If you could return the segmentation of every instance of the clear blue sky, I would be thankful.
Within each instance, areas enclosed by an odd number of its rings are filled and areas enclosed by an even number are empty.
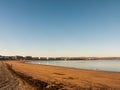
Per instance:
[[[0,54],[3,55],[20,55],[27,56],[25,55],[40,56],[120,56],[120,0],[0,0]]]

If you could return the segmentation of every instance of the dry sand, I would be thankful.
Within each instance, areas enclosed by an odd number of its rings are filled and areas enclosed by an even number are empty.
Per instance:
[[[91,70],[84,70],[76,69],[61,67],[45,65],[40,65],[30,64],[22,63],[19,61],[9,61],[4,63],[12,64],[12,68],[17,72],[19,72],[25,75],[30,76],[34,79],[41,80],[48,83],[49,85],[53,85],[55,84],[63,86],[61,90],[92,90],[120,90],[120,73],[114,72],[107,72]]]
[[[0,61],[0,90],[36,90],[36,88],[30,85],[25,81],[17,76],[16,75],[15,73],[11,72],[10,68],[8,69],[9,66],[6,65]]]

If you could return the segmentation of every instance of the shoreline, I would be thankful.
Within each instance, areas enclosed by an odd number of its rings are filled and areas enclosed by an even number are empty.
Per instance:
[[[12,64],[12,68],[17,72],[23,73],[24,74],[30,76],[35,79],[44,81],[50,84],[56,83],[57,84],[63,83],[62,84],[64,88],[70,88],[66,90],[77,90],[77,88],[86,88],[86,90],[87,90],[87,88],[101,89],[106,88],[106,90],[113,89],[120,89],[120,73],[118,72],[108,72],[104,71],[88,70],[78,69],[74,68],[70,68],[55,66],[46,65],[36,64],[31,64],[15,61],[5,61],[5,63]]]
[[[53,66],[58,67],[60,67],[72,69],[85,70],[92,71],[105,72],[118,73],[120,73],[120,71],[110,71],[97,69],[85,69],[73,67],[62,66],[52,65],[43,64],[39,64],[35,63],[37,64],[33,63],[26,63],[30,61],[30,60],[27,60],[22,63],[28,64],[39,65],[51,66],[55,67]],[[37,59],[36,61],[38,61]],[[33,60],[31,60],[31,61],[32,61]],[[44,61],[44,60],[43,59],[43,61]],[[53,59],[53,61],[54,61],[54,60]],[[57,59],[57,61],[58,61],[58,60]]]

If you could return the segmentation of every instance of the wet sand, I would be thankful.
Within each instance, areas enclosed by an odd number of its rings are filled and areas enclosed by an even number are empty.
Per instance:
[[[31,76],[34,79],[43,81],[49,84],[48,88],[50,85],[57,85],[61,86],[61,90],[88,90],[93,89],[93,90],[97,89],[102,90],[112,90],[117,89],[115,90],[120,90],[120,73],[116,72],[106,72],[102,71],[88,70],[75,69],[62,67],[53,66],[45,65],[41,65],[29,64],[23,63],[19,61],[9,61],[4,63],[12,64],[12,69],[19,73],[21,73],[27,76]]]

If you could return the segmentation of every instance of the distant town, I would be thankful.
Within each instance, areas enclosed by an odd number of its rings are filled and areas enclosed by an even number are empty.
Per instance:
[[[25,56],[4,56],[0,55],[0,60],[120,60],[120,57],[39,57]]]

